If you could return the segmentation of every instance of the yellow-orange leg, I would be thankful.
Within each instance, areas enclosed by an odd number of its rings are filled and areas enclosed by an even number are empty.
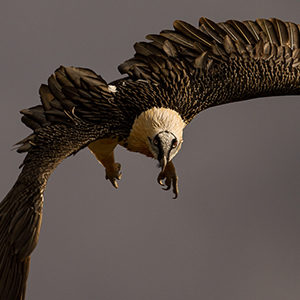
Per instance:
[[[119,188],[116,180],[120,180],[121,178],[121,171],[120,173],[121,166],[119,163],[115,162],[114,155],[114,149],[118,143],[116,139],[100,139],[88,145],[88,146],[91,151],[96,157],[99,162],[105,167],[105,171],[106,173],[105,178],[110,181],[115,188]]]

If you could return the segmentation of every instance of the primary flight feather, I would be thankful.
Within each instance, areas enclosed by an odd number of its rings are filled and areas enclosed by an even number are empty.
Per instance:
[[[41,105],[22,110],[22,121],[33,130],[32,134],[18,143],[18,152],[28,152],[21,167],[22,171],[13,187],[0,205],[0,300],[25,299],[25,292],[31,253],[37,244],[41,224],[43,204],[43,193],[48,178],[53,170],[63,159],[87,146],[106,169],[106,178],[117,188],[117,180],[121,179],[120,164],[114,160],[114,149],[118,144],[131,151],[138,152],[158,160],[161,170],[156,180],[168,190],[172,188],[175,198],[178,194],[178,180],[172,160],[181,148],[183,140],[183,130],[199,112],[212,106],[259,97],[278,95],[300,94],[300,26],[293,23],[284,22],[274,18],[240,22],[233,20],[217,24],[205,18],[201,18],[197,28],[183,21],[174,21],[174,30],[165,30],[158,34],[147,35],[150,42],[136,43],[134,47],[136,51],[135,56],[119,66],[120,73],[128,75],[110,84],[90,69],[60,66],[50,77],[47,85],[40,86]]]

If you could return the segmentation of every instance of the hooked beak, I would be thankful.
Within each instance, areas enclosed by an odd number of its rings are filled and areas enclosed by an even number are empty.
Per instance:
[[[159,161],[159,163],[162,171],[163,173],[168,162],[167,157],[164,155]]]
[[[168,131],[162,131],[155,136],[153,140],[158,151],[156,152],[157,154],[157,158],[159,162],[159,166],[161,167],[162,172],[164,172],[167,165],[170,160],[170,153],[173,148],[177,145],[177,140],[176,136],[172,133]]]

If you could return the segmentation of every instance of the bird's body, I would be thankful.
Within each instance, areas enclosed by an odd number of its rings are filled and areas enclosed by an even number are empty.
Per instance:
[[[131,151],[138,152],[158,160],[162,169],[157,179],[162,186],[164,179],[168,190],[172,187],[176,197],[178,193],[177,176],[172,160],[182,146],[183,130],[199,112],[212,106],[259,97],[277,95],[300,94],[300,29],[299,25],[274,19],[241,22],[232,20],[218,24],[201,17],[198,29],[182,21],[174,21],[175,31],[165,30],[158,35],[149,35],[150,43],[143,42],[135,44],[136,56],[119,66],[120,73],[127,73],[127,77],[108,84],[96,73],[88,69],[71,67],[61,67],[48,79],[48,85],[41,85],[40,92],[42,104],[22,111],[24,115],[22,121],[35,132],[20,142],[18,152],[28,152],[23,164],[23,169],[15,185],[0,204],[0,295],[0,299],[24,299],[26,283],[31,252],[37,244],[41,222],[43,202],[42,196],[48,177],[56,166],[66,157],[88,146],[105,168],[107,177],[116,188],[116,180],[120,179],[120,164],[116,163],[114,157],[114,148],[119,144]]]

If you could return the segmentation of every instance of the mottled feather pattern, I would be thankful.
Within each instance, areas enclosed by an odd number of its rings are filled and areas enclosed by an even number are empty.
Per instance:
[[[198,29],[183,21],[174,21],[174,30],[163,30],[160,35],[150,35],[146,37],[155,42],[155,52],[149,52],[145,55],[136,54],[134,58],[128,60],[119,66],[120,73],[128,74],[133,81],[144,79],[151,83],[158,84],[165,90],[183,85],[183,79],[186,85],[185,94],[181,95],[184,103],[174,103],[175,110],[179,112],[185,121],[189,122],[200,111],[209,107],[234,101],[238,101],[254,97],[288,94],[299,94],[300,86],[299,26],[289,22],[284,22],[274,18],[270,19],[259,19],[255,21],[243,21],[230,20],[218,24],[206,18],[200,18]],[[142,68],[139,68],[140,64],[144,64]],[[136,72],[137,67],[140,72]],[[176,78],[175,73],[179,74]]]
[[[40,92],[42,105],[22,110],[22,121],[35,132],[19,142],[18,152],[28,152],[21,166],[22,171],[15,185],[0,204],[0,299],[25,299],[26,283],[29,268],[30,256],[38,241],[42,217],[43,199],[42,195],[48,178],[56,166],[66,157],[77,152],[94,140],[113,135],[120,136],[123,130],[116,131],[106,122],[110,116],[104,114],[105,108],[109,109],[112,115],[116,112],[111,104],[113,96],[105,82],[92,71],[80,68],[68,68],[60,67],[49,79],[48,85],[41,85]]]
[[[40,131],[45,127],[55,124],[65,124],[71,126],[77,123],[82,123],[102,125],[108,124],[112,117],[118,119],[119,111],[113,101],[114,94],[110,89],[107,83],[98,75],[92,71],[84,68],[64,67],[60,66],[48,80],[48,85],[42,84],[39,91],[42,104],[28,109],[20,110],[23,115],[22,122],[29,127],[35,132]],[[35,144],[34,139],[34,135],[31,135],[31,139],[25,139],[16,144],[21,145],[17,152],[28,152]],[[110,113],[102,113],[105,111]]]
[[[128,76],[115,81],[108,85],[103,78],[89,69],[70,67],[60,67],[49,78],[48,82],[40,87],[41,104],[21,111],[24,124],[33,130],[33,133],[18,143],[18,152],[27,152],[20,175],[16,183],[0,205],[0,299],[24,300],[31,253],[37,244],[42,217],[43,201],[42,195],[51,172],[65,158],[75,153],[95,140],[106,138],[113,138],[130,150],[132,145],[128,145],[128,139],[133,125],[144,112],[152,112],[159,108],[165,111],[171,110],[184,126],[176,126],[180,129],[186,125],[201,111],[213,106],[257,97],[277,95],[300,94],[300,26],[273,18],[242,22],[234,20],[218,23],[202,17],[197,28],[183,21],[174,21],[174,30],[164,30],[159,34],[146,35],[149,42],[141,42],[134,44],[136,55],[119,66],[120,72]]]
[[[99,137],[107,135],[108,130],[99,126],[95,126],[82,124],[75,127],[69,127],[64,124],[59,124],[45,127],[40,131],[35,134],[35,146],[31,148],[24,161],[23,169],[15,185],[0,204],[0,299],[24,299],[25,295],[27,277],[31,253],[37,244],[41,225],[43,204],[43,195],[47,180],[54,168],[65,158]]]

